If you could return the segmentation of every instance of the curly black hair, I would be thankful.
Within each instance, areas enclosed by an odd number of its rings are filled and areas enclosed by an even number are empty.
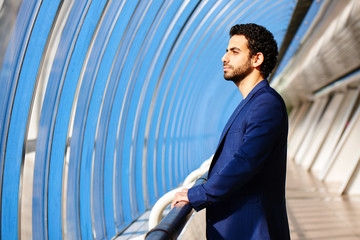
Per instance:
[[[260,68],[260,70],[262,77],[267,78],[274,68],[277,62],[278,51],[277,44],[274,38],[273,34],[264,27],[253,23],[249,23],[247,24],[239,24],[235,25],[231,28],[229,33],[230,37],[237,35],[244,35],[248,42],[248,47],[250,51],[250,57],[256,55],[256,53],[261,52],[264,56],[264,60]]]

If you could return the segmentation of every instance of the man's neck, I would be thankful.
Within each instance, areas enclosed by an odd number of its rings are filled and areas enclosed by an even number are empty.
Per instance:
[[[257,74],[249,74],[248,76],[236,84],[245,100],[246,97],[256,85],[264,79],[261,75]]]

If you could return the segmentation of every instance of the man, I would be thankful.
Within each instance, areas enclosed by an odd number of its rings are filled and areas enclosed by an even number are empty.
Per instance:
[[[285,192],[286,159],[288,122],[286,108],[283,100],[277,92],[270,87],[266,79],[274,68],[277,60],[277,45],[271,33],[263,27],[255,24],[243,24],[233,26],[230,31],[230,40],[225,54],[222,59],[225,79],[233,81],[239,89],[244,98],[231,116],[223,131],[209,170],[207,182],[189,189],[184,189],[176,195],[172,203],[172,208],[180,201],[189,202],[196,211],[206,208],[207,234],[207,239],[266,239],[283,240],[290,239],[286,209]]]

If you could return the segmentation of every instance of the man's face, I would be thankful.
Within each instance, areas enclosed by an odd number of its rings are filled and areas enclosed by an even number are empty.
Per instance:
[[[222,57],[223,65],[224,77],[226,80],[230,80],[236,83],[241,81],[243,79],[253,71],[253,67],[251,66],[250,51],[248,48],[248,42],[244,35],[233,35],[229,41],[228,47],[226,50],[226,54]]]

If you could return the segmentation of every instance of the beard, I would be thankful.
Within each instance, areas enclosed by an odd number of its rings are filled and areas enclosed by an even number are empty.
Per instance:
[[[236,68],[230,65],[226,65],[229,66],[232,70],[232,71],[228,73],[224,73],[224,76],[225,80],[232,81],[235,83],[238,83],[250,74],[253,70],[253,69],[251,66],[251,60],[249,59],[250,60],[246,63]]]

